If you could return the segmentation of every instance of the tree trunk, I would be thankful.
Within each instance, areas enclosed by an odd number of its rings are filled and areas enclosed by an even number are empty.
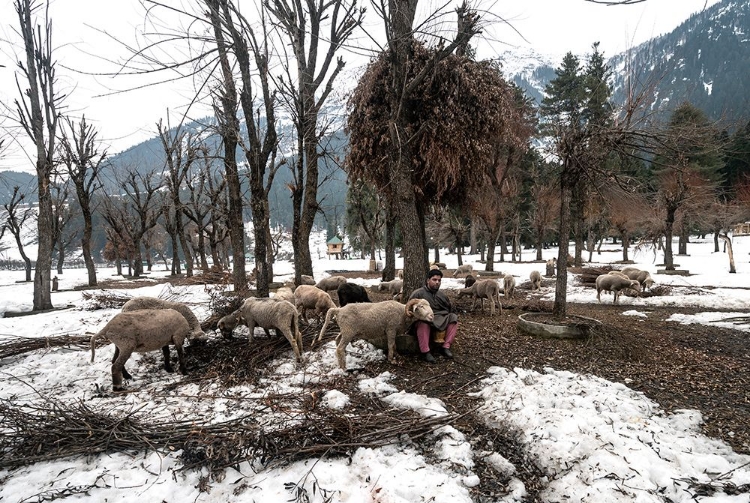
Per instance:
[[[623,252],[623,261],[625,262],[629,261],[629,255],[628,251],[630,242],[628,233],[625,230],[621,230],[621,236]]]
[[[675,270],[672,248],[673,228],[676,209],[672,208],[667,208],[667,213],[665,223],[665,233],[664,256],[664,261],[665,269],[671,271]]]
[[[389,203],[386,217],[385,228],[385,264],[382,272],[381,279],[384,281],[389,281],[395,278],[395,272],[396,268],[395,263],[395,249],[396,227],[397,216],[391,205]]]
[[[719,244],[720,231],[715,231],[714,234],[714,252],[716,253],[720,251]]]
[[[63,241],[62,243],[62,237],[59,241],[57,249],[57,263],[56,270],[58,275],[63,275],[63,269],[65,254],[65,247]]]
[[[684,217],[683,222],[680,228],[680,232],[678,246],[678,255],[687,255],[688,232],[689,226]]]
[[[82,253],[88,276],[88,286],[97,286],[96,268],[91,253],[91,240],[93,227],[92,222],[92,217],[87,204],[85,209],[82,204],[81,206],[84,223],[83,235],[81,241]]]
[[[582,254],[584,246],[584,216],[586,197],[586,193],[582,183],[577,183],[572,187],[571,202],[571,214],[570,218],[573,232],[575,246],[574,259],[574,265],[578,267],[582,266]]]
[[[736,273],[732,246],[731,241],[726,235],[722,234],[719,237],[724,241],[728,253],[730,268],[729,272],[733,274]]]
[[[470,231],[470,255],[474,255],[478,253],[477,248],[477,239],[476,226],[477,222],[476,218],[472,218],[471,222]]]
[[[536,233],[536,260],[539,261],[543,260],[543,256],[542,252],[543,248],[543,231],[538,229]]]
[[[569,249],[567,236],[569,236],[570,230],[570,206],[572,190],[565,178],[565,174],[563,174],[561,182],[561,199],[559,229],[559,239],[555,296],[553,311],[553,316],[559,319],[567,317],[567,290],[567,270]]]

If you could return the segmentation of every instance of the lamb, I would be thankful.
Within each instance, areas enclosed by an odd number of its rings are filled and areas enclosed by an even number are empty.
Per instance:
[[[463,274],[472,274],[473,272],[473,266],[470,264],[463,264],[458,267],[453,273],[453,277],[458,277],[458,275]]]
[[[316,282],[312,276],[308,275],[301,275],[301,285],[314,285],[317,283]]]
[[[307,309],[314,309],[319,322],[320,316],[324,316],[330,308],[336,307],[333,301],[328,293],[312,285],[299,285],[294,293],[296,309],[299,309],[302,316],[306,323],[309,323],[307,316]]]
[[[199,338],[206,337],[202,329],[199,321],[190,308],[185,303],[169,301],[153,297],[142,296],[133,298],[126,302],[122,308],[122,312],[129,312],[138,310],[153,309],[172,309],[177,311],[183,315],[190,326],[191,330],[190,337]]]
[[[541,275],[539,271],[534,270],[530,274],[531,287],[532,291],[541,289]]]
[[[395,362],[396,342],[396,336],[405,333],[414,321],[419,320],[430,322],[434,319],[434,314],[428,302],[423,299],[410,299],[405,306],[394,300],[375,303],[350,304],[344,307],[330,309],[326,316],[325,322],[315,342],[319,342],[322,338],[333,317],[335,315],[341,332],[336,338],[336,356],[341,369],[346,369],[345,350],[349,342],[358,339],[368,340],[386,337],[388,344],[388,358],[391,363]]]
[[[477,300],[480,300],[481,304],[482,312],[484,311],[484,299],[490,300],[491,315],[495,315],[495,301],[499,307],[500,315],[502,315],[502,306],[499,299],[499,284],[493,279],[485,279],[483,280],[479,280],[469,288],[460,289],[458,292],[458,298],[468,295],[471,295],[473,299],[471,310],[473,311]]]
[[[320,289],[324,291],[336,290],[340,286],[348,281],[345,276],[330,276],[319,281],[315,286]]]
[[[117,313],[97,334],[92,336],[90,340],[91,352],[91,362],[94,363],[96,342],[101,338],[109,340],[116,345],[111,368],[113,391],[120,391],[124,389],[122,383],[123,378],[130,380],[132,377],[125,368],[125,364],[134,351],[141,353],[156,350],[161,348],[164,356],[164,367],[167,372],[173,372],[169,357],[169,344],[174,344],[177,350],[180,372],[184,375],[186,371],[184,360],[183,345],[185,340],[192,332],[191,328],[183,313],[177,311],[173,309],[142,309],[135,311]]]
[[[475,283],[477,282],[476,277],[471,274],[470,274],[465,277],[464,286],[465,288],[469,288]]]
[[[514,278],[511,274],[506,274],[503,279],[504,285],[504,294],[505,298],[511,298],[514,296],[514,292],[516,283]]]
[[[637,280],[644,288],[648,289],[652,287],[655,282],[648,271],[644,271],[633,267],[625,267],[621,272],[626,275],[629,279],[633,280]]]
[[[367,303],[371,302],[365,288],[359,285],[351,283],[346,283],[338,287],[337,291],[340,307],[343,307],[348,304],[353,303]]]
[[[392,296],[400,295],[403,287],[403,280],[399,279],[395,279],[393,280],[380,282],[378,286],[378,291],[388,291]]]
[[[277,332],[281,332],[290,343],[295,354],[297,361],[302,361],[301,354],[303,348],[302,335],[298,327],[298,314],[294,305],[288,301],[265,298],[251,298],[245,300],[243,304],[239,309],[240,319],[249,329],[249,342],[253,342],[253,334],[256,326],[262,327],[268,336],[268,329],[274,328]]]
[[[610,291],[614,293],[614,299],[613,304],[617,304],[618,302],[621,290],[631,288],[639,292],[641,291],[641,284],[636,280],[625,279],[620,276],[611,274],[601,274],[596,279],[597,300],[601,303],[600,295],[601,291]]]

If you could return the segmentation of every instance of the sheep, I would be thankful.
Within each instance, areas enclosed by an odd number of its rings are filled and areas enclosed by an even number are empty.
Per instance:
[[[484,299],[489,299],[490,303],[491,315],[495,315],[495,302],[499,307],[500,315],[502,315],[502,306],[499,299],[499,284],[493,279],[486,279],[482,280],[479,280],[469,288],[458,289],[458,298],[468,295],[471,295],[473,299],[471,310],[473,311],[477,300],[480,300],[481,304],[482,312],[484,311]]]
[[[403,269],[399,269],[397,273],[397,278],[403,281],[404,277]]]
[[[315,286],[320,289],[324,291],[336,290],[340,286],[348,281],[345,276],[330,276],[319,281]]]
[[[504,294],[505,298],[511,298],[514,296],[514,292],[516,283],[514,278],[511,274],[506,274],[503,279],[504,285]]]
[[[385,291],[389,292],[392,296],[400,295],[403,287],[403,280],[397,279],[392,280],[380,282],[378,286],[378,291]]]
[[[164,367],[167,372],[173,372],[169,357],[169,344],[174,344],[178,355],[180,372],[186,375],[186,369],[184,361],[183,344],[186,338],[191,334],[192,330],[184,314],[173,309],[143,309],[139,310],[118,313],[96,334],[90,338],[91,354],[91,363],[94,363],[96,342],[101,338],[109,340],[116,345],[111,368],[113,391],[120,391],[124,389],[122,384],[123,378],[130,380],[132,377],[125,368],[125,364],[134,351],[141,353],[156,350],[161,348],[164,356]]]
[[[293,304],[295,303],[294,293],[291,287],[281,287],[276,290],[272,299],[277,300],[285,300]]]
[[[428,302],[423,299],[410,299],[406,305],[391,300],[375,303],[369,303],[349,304],[344,307],[330,309],[326,316],[325,322],[315,342],[319,342],[322,338],[333,317],[336,316],[341,333],[336,337],[336,356],[341,369],[346,369],[345,350],[349,342],[358,339],[371,340],[386,336],[388,345],[388,358],[391,363],[395,362],[396,336],[405,333],[414,321],[419,320],[430,322],[434,319],[434,314]]]
[[[307,309],[314,309],[319,322],[321,314],[323,317],[330,308],[336,307],[333,301],[328,293],[312,285],[301,285],[294,291],[295,303],[296,309],[302,309],[299,311],[306,323],[309,323],[307,316]]]
[[[359,285],[351,283],[346,283],[338,287],[337,291],[340,307],[343,307],[348,304],[353,303],[358,303],[371,302],[365,288]]]
[[[240,324],[240,314],[239,310],[237,310],[221,318],[217,323],[217,327],[220,332],[225,339],[233,339],[233,332],[236,327]]]
[[[470,288],[477,280],[475,276],[471,274],[470,274],[465,277],[464,283],[464,287],[466,288]]]
[[[617,304],[619,299],[620,293],[623,289],[631,288],[639,292],[641,291],[641,284],[636,280],[625,279],[620,276],[611,274],[601,274],[596,279],[597,300],[601,303],[600,294],[602,290],[606,291],[610,291],[614,293],[614,299],[613,304]]]
[[[655,282],[648,271],[640,270],[634,267],[625,267],[621,272],[626,275],[629,279],[633,280],[637,280],[644,288],[648,289],[652,287]]]
[[[536,270],[535,270],[530,273],[530,275],[531,287],[532,291],[541,289],[541,282],[542,278],[540,272]]]
[[[174,309],[183,315],[190,326],[191,330],[190,337],[199,338],[203,338],[205,334],[202,329],[199,321],[190,308],[185,303],[169,301],[153,297],[143,296],[133,298],[127,301],[122,308],[122,312],[129,312],[138,310],[153,309]]]
[[[458,277],[459,274],[472,274],[473,272],[473,266],[470,264],[463,264],[458,267],[453,273],[453,277]]]
[[[302,361],[301,354],[303,348],[302,335],[298,327],[298,314],[294,305],[288,301],[265,298],[250,298],[245,300],[239,309],[241,322],[249,328],[249,342],[253,342],[253,334],[256,326],[262,327],[268,336],[268,329],[274,328],[277,332],[281,332],[290,343],[294,351],[297,361]]]
[[[308,275],[301,275],[300,284],[303,285],[314,285],[317,283],[316,282],[312,276]]]
[[[441,262],[435,262],[431,264],[430,265],[430,270],[436,270],[434,269],[440,270],[447,269],[447,265],[445,263]]]

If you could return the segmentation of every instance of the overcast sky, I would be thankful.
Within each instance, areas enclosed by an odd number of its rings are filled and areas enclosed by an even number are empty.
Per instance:
[[[110,145],[110,153],[115,153],[155,135],[155,122],[170,113],[172,124],[176,124],[191,95],[191,85],[167,85],[120,93],[137,85],[137,79],[125,77],[88,76],[81,73],[111,72],[115,67],[106,59],[121,59],[128,53],[123,46],[112,42],[113,37],[132,46],[135,32],[143,28],[143,11],[137,0],[52,0],[53,42],[57,49],[59,88],[70,94],[66,102],[69,111],[78,116],[84,113],[100,132],[99,137]],[[484,17],[488,24],[479,42],[480,57],[491,58],[505,50],[530,47],[541,53],[561,55],[569,50],[579,55],[589,52],[592,42],[599,41],[605,56],[611,56],[658,35],[669,32],[695,12],[714,4],[717,0],[651,0],[628,6],[603,6],[580,0],[483,1]],[[17,96],[14,78],[17,56],[9,40],[16,41],[17,19],[10,0],[4,0],[0,5],[0,97],[5,110]],[[32,162],[16,149],[11,149],[0,161],[0,169],[33,171]],[[372,21],[366,28],[376,36],[381,36],[382,27]],[[14,126],[12,119],[0,117],[0,128]],[[205,108],[189,114],[194,117],[206,116]],[[422,2],[425,7],[433,0]]]

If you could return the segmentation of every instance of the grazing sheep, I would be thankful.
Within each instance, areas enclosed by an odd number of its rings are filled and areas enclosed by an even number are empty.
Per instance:
[[[641,284],[636,280],[625,279],[620,276],[611,274],[601,274],[596,279],[597,300],[601,303],[600,295],[601,291],[610,291],[614,293],[614,299],[613,304],[617,304],[622,290],[631,288],[639,292],[641,291]]]
[[[309,285],[301,285],[294,291],[295,303],[296,307],[299,311],[306,323],[310,324],[307,317],[307,309],[314,309],[319,323],[320,317],[325,315],[330,308],[336,307],[333,301],[328,293],[315,286]]]
[[[546,261],[546,276],[551,277],[556,275],[557,259],[553,258]]]
[[[298,313],[293,304],[284,300],[275,300],[267,298],[247,298],[239,309],[241,322],[249,328],[249,342],[253,342],[253,334],[256,326],[262,327],[268,336],[268,330],[272,328],[283,334],[290,343],[294,351],[297,361],[302,361],[301,354],[303,348],[302,335],[298,327]]]
[[[291,287],[279,287],[274,293],[272,299],[277,300],[285,300],[293,304],[295,303],[294,293]]]
[[[340,307],[343,307],[348,304],[353,303],[367,303],[371,302],[365,288],[359,285],[351,283],[346,283],[338,287],[337,291]]]
[[[514,292],[516,284],[514,277],[510,274],[506,274],[503,279],[504,285],[504,294],[505,298],[511,298],[514,296]]]
[[[393,300],[375,303],[350,304],[344,307],[330,309],[326,316],[325,322],[315,342],[320,341],[332,319],[335,315],[341,332],[336,338],[337,345],[336,354],[340,369],[346,369],[345,350],[349,342],[358,339],[370,340],[386,336],[388,344],[388,358],[390,362],[394,362],[396,349],[396,336],[405,333],[414,321],[419,320],[430,322],[434,319],[434,314],[428,302],[423,299],[411,299],[405,305]]]
[[[466,288],[470,288],[477,280],[475,276],[471,274],[470,274],[465,277],[464,286]]]
[[[404,276],[403,269],[399,269],[397,273],[397,278],[403,280],[404,278]]]
[[[101,338],[105,338],[116,345],[111,368],[113,391],[123,391],[122,379],[133,379],[125,368],[125,364],[133,352],[141,353],[161,349],[164,356],[164,367],[167,372],[173,372],[169,357],[169,344],[174,344],[177,350],[180,372],[184,375],[186,371],[184,360],[183,347],[184,340],[191,332],[191,328],[183,314],[173,309],[144,309],[134,311],[118,313],[96,334],[90,338],[91,354],[91,362],[94,363],[96,341]]]
[[[495,302],[499,307],[500,316],[502,313],[502,306],[499,297],[499,284],[493,279],[486,279],[482,280],[479,280],[469,288],[459,289],[458,294],[458,298],[469,295],[471,295],[473,299],[471,310],[473,311],[478,299],[481,303],[482,313],[484,310],[484,299],[488,299],[490,302],[491,315],[495,315]]]
[[[651,288],[655,282],[648,271],[640,270],[634,267],[625,267],[621,272],[626,275],[629,279],[633,280],[637,280],[645,289]]]
[[[191,329],[190,337],[201,338],[206,335],[201,328],[199,320],[188,306],[185,303],[169,301],[153,297],[143,296],[131,299],[124,304],[122,308],[122,312],[129,312],[138,310],[153,309],[173,309],[181,313],[188,323]]]
[[[400,295],[403,287],[403,280],[397,279],[392,280],[380,282],[378,286],[378,291],[388,291],[392,296]]]
[[[340,286],[348,281],[345,276],[330,276],[319,281],[315,286],[320,289],[324,291],[336,290]]]
[[[316,282],[312,276],[306,275],[301,275],[301,285],[314,285],[317,283]]]
[[[472,274],[473,272],[473,266],[470,264],[463,264],[458,267],[453,273],[453,277],[458,277],[458,275],[463,274]]]
[[[221,318],[217,323],[217,327],[220,332],[225,339],[233,339],[233,332],[236,327],[240,324],[240,314],[239,310],[237,310]]]
[[[447,265],[445,263],[441,262],[437,262],[430,264],[430,270],[434,270],[436,269],[440,270],[447,269]]]
[[[534,270],[530,274],[531,287],[532,291],[541,289],[541,279],[542,279],[541,275],[539,271]]]

